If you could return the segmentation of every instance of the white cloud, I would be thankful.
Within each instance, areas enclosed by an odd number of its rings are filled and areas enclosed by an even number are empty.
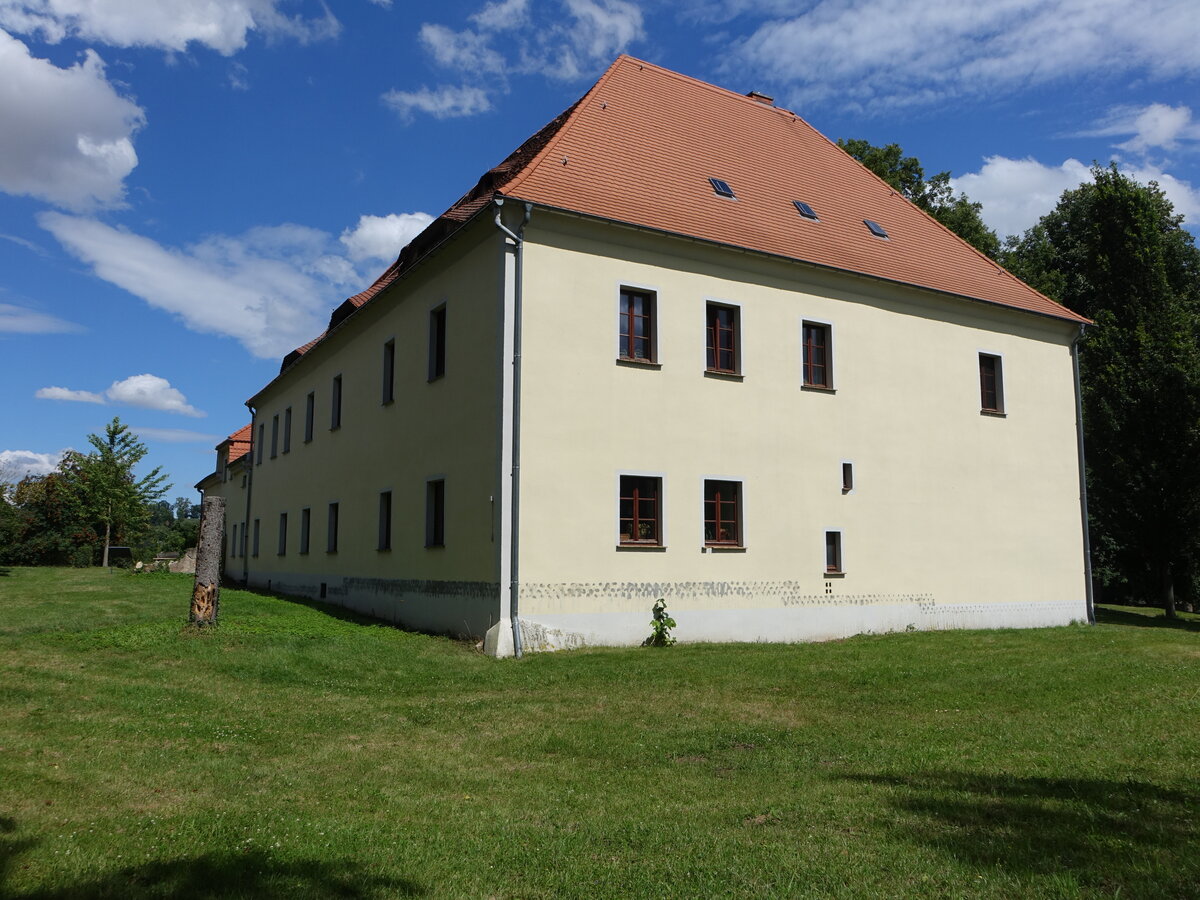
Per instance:
[[[83,402],[99,404],[104,404],[105,400],[102,395],[82,390],[74,390],[62,387],[52,386],[39,389],[35,393],[35,398],[73,402]]]
[[[184,395],[165,379],[151,374],[133,375],[121,381],[115,382],[106,390],[105,395],[110,402],[142,408],[176,413],[193,417],[202,417],[206,414],[188,404]]]
[[[954,190],[965,192],[972,200],[982,204],[982,216],[986,224],[1002,235],[1021,234],[1056,206],[1063,192],[1092,180],[1091,168],[1076,159],[1068,159],[1058,166],[1046,165],[1031,158],[1019,159],[994,156],[986,158],[979,172],[966,174],[953,179]],[[1200,220],[1200,194],[1189,184],[1166,173],[1150,168],[1122,168],[1123,172],[1141,183],[1157,182],[1177,211],[1193,222]]]
[[[67,451],[65,449],[56,453],[41,453],[25,450],[0,450],[0,480],[7,480],[14,483],[28,476],[42,476],[54,471]]]
[[[341,299],[370,283],[373,273],[354,264],[361,259],[374,266],[372,239],[381,241],[390,227],[398,239],[403,226],[431,220],[423,212],[381,217],[363,217],[356,228],[347,230],[341,243],[322,230],[291,224],[254,228],[239,236],[215,235],[183,248],[165,247],[148,238],[84,217],[46,211],[38,216],[38,223],[103,279],[145,300],[150,305],[179,317],[187,327],[197,332],[234,337],[256,356],[267,358],[283,355],[321,331],[329,312]],[[364,219],[379,219],[380,226],[362,229]]]
[[[193,417],[202,417],[206,414],[188,404],[184,395],[163,378],[150,374],[140,374],[115,382],[101,394],[84,390],[77,390],[54,386],[42,388],[35,392],[35,397],[40,399],[101,404],[115,404],[176,413]]]
[[[345,229],[339,239],[346,247],[352,259],[357,261],[367,259],[392,261],[411,240],[434,220],[426,213],[416,212],[384,216],[362,215],[354,229]]]
[[[410,120],[414,112],[423,112],[439,119],[470,116],[491,110],[491,102],[484,89],[467,86],[443,86],[437,89],[421,88],[415,91],[391,90],[383,95],[382,101],[405,121]]]
[[[458,31],[442,24],[424,23],[419,31],[420,42],[438,64],[474,79],[474,84],[408,91],[392,90],[383,99],[406,120],[419,111],[440,118],[474,115],[491,109],[491,96],[509,91],[508,81],[511,76],[535,74],[564,81],[594,75],[618,53],[644,37],[643,16],[640,6],[628,0],[559,0],[539,6],[540,18],[531,15],[532,0],[498,0],[485,5],[469,17],[471,26]]]
[[[47,251],[39,245],[24,238],[14,235],[0,233],[0,238],[9,241],[44,257],[48,255]]]
[[[137,164],[132,138],[145,122],[143,110],[129,99],[120,96],[105,76],[104,64],[97,54],[89,49],[81,62],[65,70],[31,56],[26,45],[0,30],[0,129],[0,191],[34,196],[69,209],[82,210],[121,203],[125,178]]]
[[[81,326],[38,311],[10,304],[0,304],[0,333],[42,334],[79,332],[83,330]]]
[[[995,95],[1016,88],[1089,78],[1110,78],[1135,75],[1155,79],[1200,73],[1200,19],[1193,0],[994,0],[985,4],[946,3],[942,0],[819,0],[800,15],[770,19],[729,50],[727,69],[751,71],[770,82],[762,88],[777,94],[788,93],[790,103],[801,106],[832,102],[868,111],[934,103],[953,97]]]
[[[318,17],[287,16],[279,11],[280,0],[66,0],[0,0],[0,26],[13,32],[38,36],[49,43],[56,43],[69,37],[121,47],[143,46],[172,51],[184,51],[193,42],[228,56],[243,48],[251,31],[259,31],[269,38],[286,37],[305,43],[336,36],[341,26],[327,8]]]
[[[1123,106],[1113,108],[1096,128],[1083,132],[1083,136],[1131,136],[1129,140],[1115,146],[1141,156],[1154,149],[1177,150],[1184,142],[1200,141],[1200,122],[1193,121],[1191,108],[1184,106],[1173,107],[1160,103],[1153,103],[1143,107]]]
[[[145,428],[130,425],[130,430],[140,438],[146,440],[170,443],[201,443],[214,445],[220,440],[222,436],[182,429]]]

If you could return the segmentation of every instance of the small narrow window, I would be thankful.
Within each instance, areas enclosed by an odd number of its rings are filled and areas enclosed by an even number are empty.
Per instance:
[[[327,553],[333,553],[338,551],[339,504],[335,502],[329,504],[328,509],[327,534]]]
[[[278,454],[279,430],[280,422],[278,413],[272,418],[272,428],[270,458],[275,459]]]
[[[426,537],[425,544],[427,548],[444,546],[445,542],[444,528],[445,524],[445,483],[443,479],[427,481],[426,502]]]
[[[710,546],[740,546],[742,542],[742,533],[740,507],[741,483],[732,481],[705,480],[704,485],[704,509],[705,543]]]
[[[384,491],[379,494],[379,513],[377,550],[390,550],[392,545],[392,491]]]
[[[618,355],[619,359],[643,362],[655,362],[655,294],[648,292],[622,288],[620,295],[620,322]]]
[[[277,555],[281,556],[286,555],[288,522],[288,513],[280,513],[279,520],[278,542]]]
[[[230,554],[231,558],[236,558],[238,555],[238,548],[239,524],[234,522],[230,544]]]
[[[255,519],[253,523],[253,532],[252,555],[254,557],[259,557],[260,537],[260,519]]]
[[[446,306],[443,305],[430,312],[429,337],[428,381],[432,381],[444,376],[446,369]]]
[[[386,341],[383,348],[382,371],[382,404],[388,404],[394,401],[395,344],[394,339]]]
[[[331,420],[330,429],[335,430],[341,427],[342,419],[342,375],[340,374],[332,378],[331,393]]]
[[[311,508],[302,508],[301,513],[299,543],[299,553],[306,556],[309,552],[310,546],[311,516]]]
[[[843,462],[841,466],[841,478],[842,482],[841,489],[843,494],[852,492],[854,488],[854,481],[853,464],[850,462]]]
[[[804,201],[798,200],[793,200],[793,204],[801,216],[807,219],[815,221],[820,221],[812,206]]]
[[[730,185],[725,181],[714,177],[709,177],[709,181],[715,193],[720,196],[731,198],[735,198],[734,192]]]
[[[706,310],[707,354],[707,369],[712,372],[727,374],[739,374],[739,368],[739,310],[735,307],[709,303]]]
[[[256,465],[261,465],[263,461],[263,457],[265,438],[265,423],[260,423],[258,429],[258,434],[256,458]]]
[[[994,413],[1004,413],[1003,395],[1002,362],[1000,357],[993,354],[979,353],[979,364],[981,399],[981,408],[983,412]]]
[[[292,407],[288,406],[285,410],[284,415],[282,451],[285,455],[290,452],[292,425]]]
[[[829,574],[842,574],[842,555],[841,532],[828,530],[825,534],[825,571]]]
[[[865,225],[866,225],[872,234],[881,239],[889,239],[889,235],[882,225],[871,220],[863,220]]]
[[[661,546],[662,540],[660,511],[661,478],[655,477],[622,475],[620,479],[619,541],[621,545],[638,545]]]
[[[315,392],[307,393],[306,403],[304,439],[305,443],[311,442],[313,438],[314,428],[315,400]]]
[[[803,325],[803,384],[808,387],[825,388],[832,388],[831,328],[827,325],[805,321]]]

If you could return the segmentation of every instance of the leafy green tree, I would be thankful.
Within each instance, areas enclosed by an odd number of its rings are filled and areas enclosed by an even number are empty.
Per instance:
[[[12,491],[4,537],[0,544],[0,563],[22,565],[90,565],[92,548],[98,538],[89,523],[74,484],[61,472],[54,472],[44,476],[30,476],[21,480]]]
[[[149,517],[148,506],[162,497],[171,488],[158,466],[139,480],[133,470],[149,451],[117,417],[105,427],[104,436],[92,434],[87,437],[94,451],[86,455],[75,452],[68,452],[60,467],[75,486],[87,513],[103,533],[103,552],[101,564],[107,567],[109,550],[114,538],[128,543],[134,541],[146,527]]]
[[[954,194],[949,171],[943,171],[926,180],[923,168],[916,157],[904,156],[902,148],[894,143],[879,148],[862,139],[838,139],[838,146],[892,186],[901,194],[953,232],[993,259],[999,258],[1002,247],[996,233],[985,225],[981,216],[982,205],[969,199],[965,193]]]
[[[1200,555],[1200,252],[1157,184],[1140,185],[1111,166],[1092,168],[1093,181],[1064,193],[1056,208],[1019,239],[1009,241],[1006,264],[1019,277],[1065,305],[1095,320],[1082,343],[1080,359],[1088,467],[1089,510],[1097,575],[1104,584],[1142,599],[1157,598],[1169,616],[1175,616],[1175,587],[1191,592]]]

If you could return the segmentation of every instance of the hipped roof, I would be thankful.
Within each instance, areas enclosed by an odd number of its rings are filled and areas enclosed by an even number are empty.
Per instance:
[[[368,289],[346,300],[331,316],[331,329],[399,278],[409,267],[497,197],[505,197],[950,294],[1079,323],[1090,321],[1029,287],[937,222],[792,112],[622,54],[579,101],[530,138],[417,237]],[[733,189],[736,198],[718,197],[708,179],[720,178]],[[324,334],[285,357],[284,368],[322,339]],[[820,221],[800,216],[795,200],[810,204]],[[886,240],[873,235],[864,221],[878,222],[888,233]]]

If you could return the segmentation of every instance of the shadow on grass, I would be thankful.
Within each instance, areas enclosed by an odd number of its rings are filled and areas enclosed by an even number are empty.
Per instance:
[[[308,608],[332,618],[358,625],[370,625],[393,624],[387,621],[361,613],[340,605],[296,595],[286,594],[259,587],[244,586],[232,581],[226,581],[221,587],[263,597],[267,597]]]
[[[1200,621],[1188,618],[1168,619],[1161,615],[1144,615],[1106,607],[1098,604],[1095,608],[1096,620],[1098,624],[1126,625],[1140,627],[1165,628],[1200,632]]]
[[[1193,897],[1200,880],[1200,858],[1194,851],[1200,836],[1200,795],[1133,780],[1025,778],[1002,774],[982,775],[954,772],[928,772],[905,776],[847,775],[843,778],[888,789],[881,799],[898,813],[889,827],[907,840],[984,868],[999,868],[1015,876],[1054,875],[1069,871],[1080,885],[1107,894],[1135,897]]]
[[[11,569],[4,567],[0,567],[0,577],[5,577],[11,575]]]
[[[146,900],[150,898],[193,898],[207,900],[230,897],[261,898],[265,900],[293,900],[298,897],[340,898],[359,900],[423,896],[428,891],[411,881],[370,873],[351,863],[314,860],[286,861],[272,858],[259,851],[238,854],[214,853],[192,858],[155,862],[128,867],[87,880],[16,894],[4,892],[4,882],[0,879],[0,894],[12,900]]]

